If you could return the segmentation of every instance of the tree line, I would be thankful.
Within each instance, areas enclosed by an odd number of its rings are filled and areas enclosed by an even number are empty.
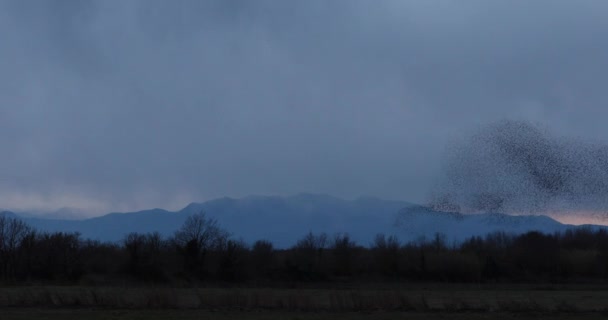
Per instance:
[[[211,283],[237,283],[255,285],[285,285],[303,282],[365,282],[392,281],[483,282],[532,282],[605,281],[608,277],[608,232],[603,229],[577,228],[554,234],[531,232],[517,236],[499,232],[482,237],[472,237],[457,245],[448,245],[441,234],[436,234],[433,239],[402,243],[394,236],[377,235],[373,243],[364,246],[353,241],[348,234],[331,235],[307,233],[289,249],[277,249],[268,240],[260,240],[250,245],[233,237],[214,220],[201,213],[187,218],[183,226],[170,237],[164,237],[157,233],[130,233],[119,243],[106,243],[82,238],[78,233],[42,232],[35,230],[19,219],[0,215],[0,281],[5,284],[53,284],[114,285],[136,283],[161,283],[184,286]]]

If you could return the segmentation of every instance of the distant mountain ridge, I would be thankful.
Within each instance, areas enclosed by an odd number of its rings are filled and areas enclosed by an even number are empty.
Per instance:
[[[546,216],[513,216],[497,213],[465,215],[459,213],[435,211],[429,208],[402,201],[391,201],[368,197],[361,197],[354,200],[346,200],[326,195],[312,194],[300,194],[292,196],[251,196],[238,199],[232,198],[220,198],[200,203],[192,203],[177,212],[155,209],[126,213],[111,213],[103,216],[81,220],[49,219],[22,216],[22,219],[32,226],[43,231],[80,232],[84,238],[106,241],[120,241],[130,232],[144,233],[157,231],[166,236],[172,235],[184,222],[188,216],[203,211],[209,217],[217,219],[220,225],[234,236],[250,243],[260,239],[270,240],[278,247],[289,247],[308,232],[320,233],[324,232],[331,236],[337,233],[348,233],[359,245],[369,245],[378,233],[397,236],[402,241],[430,240],[436,233],[444,234],[448,242],[459,242],[471,236],[481,236],[498,231],[519,234],[534,230],[548,233],[559,232],[576,226],[562,224]],[[595,228],[605,228],[602,226],[591,226]]]
[[[463,214],[455,212],[445,212],[435,211],[427,207],[413,206],[402,209],[397,219],[397,226],[407,237],[409,241],[413,241],[425,239],[430,240],[429,236],[439,233],[445,235],[448,242],[460,242],[474,236],[484,236],[490,233],[501,232],[512,234],[520,234],[532,231],[547,233],[563,232],[568,229],[581,227],[606,228],[605,226],[576,226],[563,224],[547,216],[541,215],[509,215],[501,213]]]

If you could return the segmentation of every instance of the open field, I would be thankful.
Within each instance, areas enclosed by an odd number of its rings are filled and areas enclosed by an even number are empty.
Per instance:
[[[168,319],[172,318],[189,319],[389,319],[401,318],[405,315],[410,319],[512,319],[548,317],[558,319],[599,319],[608,317],[608,290],[603,286],[542,286],[536,287],[528,285],[483,286],[475,285],[419,285],[328,289],[301,288],[295,289],[239,288],[94,287],[8,287],[0,288],[1,319],[29,319],[33,318],[56,319]]]
[[[421,313],[415,312],[385,312],[355,313],[351,312],[341,313],[324,312],[318,313],[286,312],[266,311],[262,312],[232,311],[178,310],[105,310],[69,309],[3,309],[0,318],[4,320],[28,320],[33,319],[64,320],[143,320],[178,319],[182,320],[207,319],[227,320],[232,319],[257,320],[347,320],[372,319],[383,320],[402,319],[423,320],[432,319],[476,320],[505,319],[503,320],[528,319],[587,320],[606,319],[607,315],[599,313],[545,313],[467,312],[458,313],[430,312]]]

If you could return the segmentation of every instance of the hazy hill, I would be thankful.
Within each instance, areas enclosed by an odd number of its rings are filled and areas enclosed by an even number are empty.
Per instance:
[[[521,234],[530,231],[539,231],[545,233],[560,232],[576,226],[563,224],[549,217],[542,215],[524,215],[516,216],[499,213],[469,214],[464,214],[453,212],[439,212],[422,206],[412,206],[401,210],[397,219],[397,228],[402,238],[411,241],[424,239],[429,240],[437,233],[444,234],[449,244],[462,241],[472,236],[484,236],[489,233],[500,232],[515,234]],[[601,226],[590,226],[597,228]]]
[[[127,213],[111,213],[103,216],[82,220],[66,220],[23,217],[29,224],[41,230],[54,231],[79,231],[84,237],[105,241],[119,241],[129,232],[150,232],[157,231],[166,236],[172,235],[183,223],[188,215],[204,211],[210,217],[216,218],[222,227],[235,236],[250,243],[259,239],[268,239],[280,248],[290,246],[309,231],[317,233],[324,232],[330,235],[346,232],[358,243],[364,245],[370,244],[377,233],[381,233],[397,235],[402,241],[416,241],[424,238],[431,239],[435,233],[444,233],[448,242],[460,241],[474,235],[484,235],[491,232],[500,231],[517,234],[533,230],[551,233],[564,230],[573,226],[562,224],[546,216],[512,216],[496,213],[469,215],[434,211],[428,208],[401,201],[390,201],[373,198],[364,197],[353,200],[346,200],[324,195],[301,194],[287,197],[273,196],[252,196],[239,199],[229,198],[222,198],[200,203],[193,203],[176,212],[156,209]]]

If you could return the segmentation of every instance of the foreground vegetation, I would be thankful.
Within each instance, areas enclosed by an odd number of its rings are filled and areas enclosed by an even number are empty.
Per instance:
[[[178,287],[221,285],[288,287],[310,282],[327,284],[331,287],[352,283],[376,283],[447,282],[470,283],[587,283],[604,283],[608,277],[608,232],[604,229],[576,229],[557,234],[545,234],[533,232],[517,236],[501,233],[490,234],[485,237],[474,237],[457,245],[448,245],[440,234],[429,240],[402,244],[397,238],[378,235],[373,243],[365,246],[353,242],[347,234],[328,235],[308,233],[290,249],[275,249],[271,243],[262,239],[250,245],[231,236],[214,221],[206,218],[204,214],[192,215],[173,237],[163,238],[159,233],[126,235],[122,243],[102,243],[82,238],[76,233],[42,233],[32,229],[18,219],[0,216],[0,283],[11,285],[85,285],[102,286],[156,284]]]
[[[529,319],[541,317],[557,319],[600,319],[608,316],[608,234],[605,230],[580,229],[549,235],[533,232],[517,236],[500,233],[470,239],[458,245],[448,245],[440,234],[427,241],[401,243],[397,238],[378,235],[374,243],[364,246],[355,243],[345,234],[329,235],[308,233],[289,249],[276,249],[270,242],[261,240],[249,245],[232,237],[215,222],[200,214],[191,217],[173,237],[165,238],[156,233],[126,235],[122,243],[102,243],[81,238],[77,233],[40,233],[17,219],[0,216],[0,319],[173,319],[392,319],[406,317],[414,319]]]
[[[383,288],[374,286],[334,289],[299,288],[295,289],[239,288],[94,287],[10,287],[0,288],[0,305],[3,317],[12,312],[16,318],[29,312],[46,313],[60,315],[64,309],[77,314],[88,314],[92,316],[113,313],[128,315],[163,314],[180,314],[196,316],[201,314],[234,315],[240,313],[254,319],[282,315],[296,315],[300,318],[328,317],[336,314],[365,316],[371,314],[389,316],[401,314],[419,315],[476,314],[481,318],[485,314],[553,315],[562,314],[574,314],[593,317],[598,316],[608,316],[608,290],[601,286],[568,285],[535,287],[529,285],[513,286],[446,284],[420,284],[407,286],[388,285]]]

